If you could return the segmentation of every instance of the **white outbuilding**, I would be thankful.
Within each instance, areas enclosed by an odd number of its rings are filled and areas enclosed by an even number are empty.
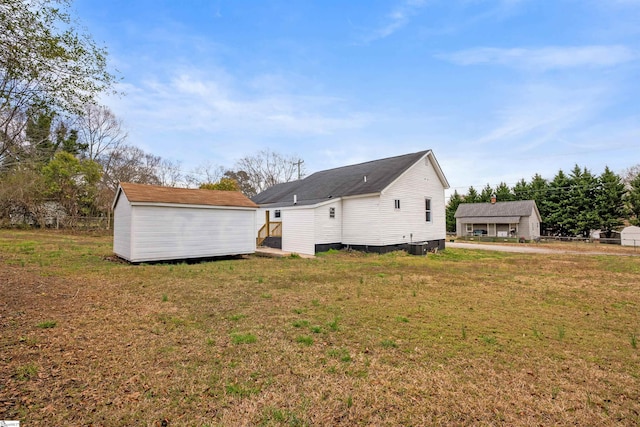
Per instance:
[[[628,226],[622,230],[620,234],[621,240],[621,245],[624,246],[640,247],[640,227],[636,226]]]
[[[240,192],[176,188],[128,183],[120,183],[113,202],[114,218],[114,254],[133,263],[155,261],[204,258],[255,253],[256,246],[256,213],[257,205]]]

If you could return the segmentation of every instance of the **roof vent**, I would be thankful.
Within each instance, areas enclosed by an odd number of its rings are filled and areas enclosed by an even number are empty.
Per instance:
[[[365,184],[367,181],[367,177],[368,176],[364,175],[364,180]]]
[[[296,205],[297,203],[297,195],[294,194],[293,199],[293,204]]]

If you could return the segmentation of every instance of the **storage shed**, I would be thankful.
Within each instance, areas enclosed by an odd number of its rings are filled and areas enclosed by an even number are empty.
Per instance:
[[[628,226],[623,229],[620,233],[621,241],[621,245],[624,246],[640,247],[640,227],[636,226]]]
[[[155,261],[204,258],[255,253],[256,246],[255,235],[257,205],[240,192],[176,188],[128,183],[120,183],[113,202],[114,218],[114,254],[133,263]]]

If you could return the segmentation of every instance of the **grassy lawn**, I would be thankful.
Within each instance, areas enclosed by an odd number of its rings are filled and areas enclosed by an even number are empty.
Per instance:
[[[640,425],[640,257],[604,255],[533,255],[451,249],[425,258],[396,253],[381,255],[335,252],[312,259],[252,257],[194,264],[129,265],[111,260],[111,238],[36,231],[0,230],[0,419],[21,420],[24,426],[78,425],[219,426],[244,425],[283,426],[310,425]]]

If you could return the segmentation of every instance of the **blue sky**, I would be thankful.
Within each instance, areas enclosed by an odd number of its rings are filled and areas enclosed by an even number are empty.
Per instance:
[[[349,164],[432,148],[453,188],[463,192],[472,184],[477,189],[503,181],[511,185],[538,172],[549,179],[560,169],[569,171],[576,163],[599,175],[607,165],[617,173],[640,162],[640,0],[512,0],[258,1],[76,0],[73,8],[94,39],[108,48],[112,65],[123,77],[119,88],[127,95],[103,100],[126,125],[130,143],[180,164],[185,172],[204,163],[232,167],[236,159],[266,149],[304,158],[307,173]]]

